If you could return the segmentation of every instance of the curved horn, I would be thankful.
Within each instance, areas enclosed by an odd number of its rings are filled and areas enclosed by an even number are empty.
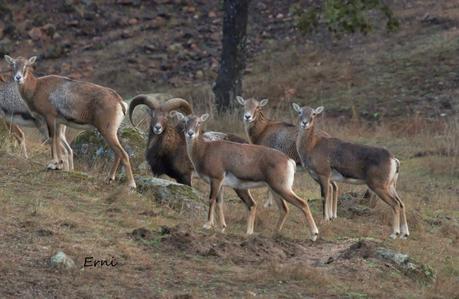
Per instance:
[[[150,109],[154,110],[159,108],[160,104],[158,100],[148,95],[136,95],[131,101],[129,107],[129,118],[132,125],[135,126],[132,120],[132,115],[134,110],[137,105],[145,105],[149,107]]]
[[[166,112],[172,110],[180,110],[186,114],[187,115],[192,114],[192,108],[189,102],[181,98],[172,98],[167,101],[161,105],[161,109]]]

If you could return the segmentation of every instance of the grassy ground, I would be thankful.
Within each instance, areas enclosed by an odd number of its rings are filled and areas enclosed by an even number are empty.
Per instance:
[[[262,208],[266,190],[253,191],[259,205],[254,237],[245,238],[245,210],[232,191],[225,192],[228,228],[225,234],[201,229],[205,217],[183,216],[164,206],[157,206],[150,197],[127,192],[122,185],[107,186],[103,182],[104,174],[95,169],[88,175],[78,173],[48,172],[43,169],[47,158],[47,148],[31,140],[32,160],[21,159],[18,147],[3,146],[0,155],[1,181],[0,244],[0,274],[4,278],[0,288],[1,297],[137,297],[152,296],[167,297],[184,294],[198,297],[250,297],[256,295],[264,297],[342,297],[453,298],[458,296],[459,261],[458,257],[459,217],[457,155],[445,156],[442,149],[447,140],[457,141],[457,122],[445,124],[440,131],[434,126],[415,135],[396,138],[397,131],[391,131],[385,127],[369,128],[359,125],[339,125],[332,120],[322,120],[321,125],[333,134],[338,133],[363,143],[385,144],[397,154],[402,163],[398,189],[407,207],[411,236],[409,240],[389,240],[391,213],[384,203],[378,202],[375,209],[367,209],[368,202],[359,199],[365,188],[341,185],[341,192],[348,194],[340,200],[339,218],[331,223],[322,223],[318,187],[305,172],[299,171],[296,177],[295,189],[301,197],[309,199],[315,217],[319,224],[320,238],[316,243],[309,242],[306,225],[300,213],[293,207],[281,236],[273,236],[277,210]],[[435,283],[427,285],[407,276],[391,266],[372,259],[357,258],[349,260],[341,259],[340,254],[359,237],[381,240],[382,245],[408,254],[433,269],[437,277]],[[71,270],[54,269],[48,265],[49,257],[61,249],[74,259],[77,267]],[[86,256],[117,261],[118,265],[112,268],[83,268]],[[150,235],[140,239],[132,232],[139,228],[146,228]],[[195,186],[205,194],[208,190],[203,182],[195,181]],[[363,214],[354,209],[355,205],[364,209]],[[164,234],[165,227],[173,233]],[[335,260],[331,263],[325,263],[330,258]]]

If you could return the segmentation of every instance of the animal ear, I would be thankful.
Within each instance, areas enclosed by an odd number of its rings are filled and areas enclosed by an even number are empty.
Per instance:
[[[30,58],[29,59],[27,63],[27,65],[32,65],[36,62],[37,56],[34,56]]]
[[[260,101],[259,106],[262,107],[268,104],[269,100],[268,99],[264,99]]]
[[[0,81],[2,82],[6,82],[6,80],[0,73]]]
[[[292,103],[292,106],[295,111],[299,113],[301,112],[301,108],[298,104],[294,103]]]
[[[313,110],[314,114],[317,115],[321,113],[322,111],[323,113],[324,107],[322,106],[320,106]]]
[[[236,96],[236,99],[239,104],[244,105],[245,105],[245,99],[244,101],[243,97],[239,96]]]
[[[209,117],[209,115],[210,114],[206,113],[202,115],[201,116],[200,118],[201,122],[205,122]]]
[[[15,59],[7,55],[4,55],[4,57],[7,62],[7,63],[12,64],[14,64],[15,60]]]
[[[185,117],[182,113],[174,110],[169,113],[170,117],[177,117],[178,120],[183,120]]]

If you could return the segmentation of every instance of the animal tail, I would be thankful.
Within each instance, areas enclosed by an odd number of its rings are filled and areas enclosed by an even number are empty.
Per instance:
[[[291,166],[292,164],[292,167],[294,171],[295,173],[296,171],[296,166],[297,164],[295,160],[291,159],[289,159],[288,162]]]
[[[296,170],[296,162],[292,159],[288,159],[287,176],[285,183],[286,183],[286,187],[291,190],[294,182],[294,177]]]
[[[392,161],[394,168],[395,168],[393,174],[390,179],[390,182],[394,190],[395,190],[398,178],[400,171],[400,162],[398,159],[394,158],[393,157]]]

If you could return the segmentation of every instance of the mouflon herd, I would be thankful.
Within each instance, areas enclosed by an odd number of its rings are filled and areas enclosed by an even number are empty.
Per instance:
[[[67,126],[78,129],[89,129],[96,128],[116,155],[107,182],[113,182],[120,163],[124,166],[128,185],[133,190],[136,186],[129,157],[119,141],[117,133],[120,125],[127,113],[133,124],[132,115],[137,105],[144,105],[149,108],[150,122],[149,135],[145,156],[153,174],[157,176],[165,174],[179,183],[191,186],[193,173],[210,185],[208,220],[203,226],[208,229],[215,227],[215,207],[217,207],[219,224],[223,232],[226,227],[223,205],[223,186],[231,187],[248,209],[247,234],[253,234],[257,204],[250,192],[251,188],[268,187],[269,195],[266,205],[277,204],[279,211],[277,231],[281,231],[289,212],[288,202],[303,211],[309,228],[311,240],[316,240],[319,232],[307,201],[298,196],[293,189],[294,178],[296,167],[303,167],[320,187],[323,204],[324,221],[337,218],[338,183],[363,184],[391,207],[393,216],[391,238],[407,238],[409,234],[405,206],[395,188],[400,171],[400,161],[385,148],[350,143],[334,137],[316,127],[316,119],[324,110],[323,106],[313,108],[292,103],[292,107],[298,115],[298,122],[294,124],[267,119],[263,111],[269,100],[245,99],[237,95],[236,101],[244,107],[243,122],[248,141],[234,134],[203,130],[210,114],[194,115],[191,104],[184,99],[174,97],[162,103],[149,95],[139,95],[133,98],[128,106],[115,90],[92,83],[74,80],[67,77],[55,75],[35,77],[31,69],[37,58],[15,58],[5,55],[5,59],[11,66],[13,78],[9,79],[0,76],[0,115],[19,144],[24,155],[28,158],[24,134],[20,127],[37,127],[44,139],[50,139],[52,161],[47,165],[49,169],[73,171],[73,152],[65,136]]]

